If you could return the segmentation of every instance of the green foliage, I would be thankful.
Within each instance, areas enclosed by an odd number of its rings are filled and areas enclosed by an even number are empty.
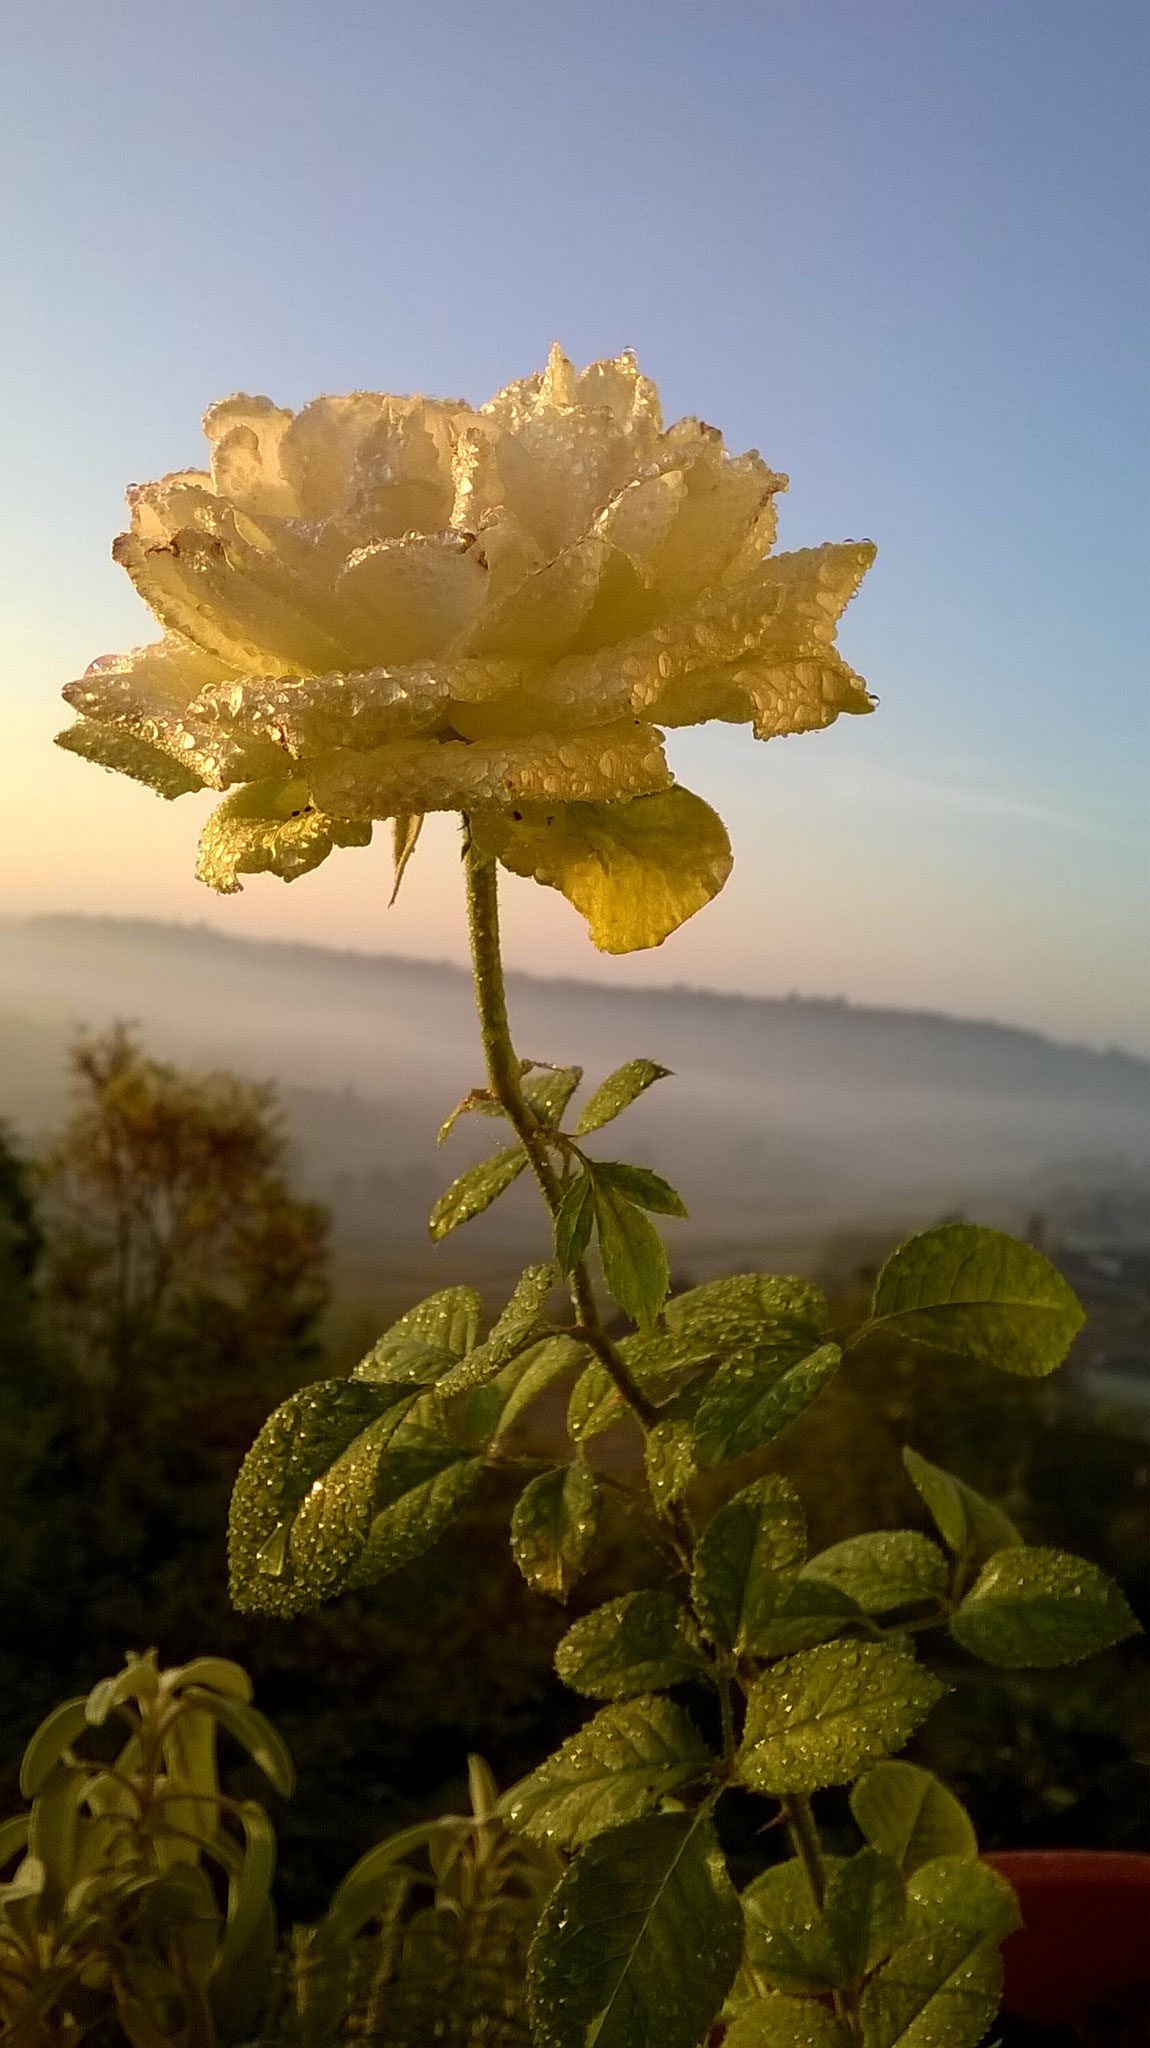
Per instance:
[[[430,1214],[428,1228],[433,1241],[438,1242],[452,1231],[484,1211],[514,1182],[527,1166],[527,1155],[522,1145],[517,1143],[501,1150],[459,1176],[437,1200]]]
[[[596,1477],[582,1464],[576,1463],[537,1476],[525,1489],[515,1507],[511,1524],[512,1554],[527,1583],[536,1590],[564,1599],[587,1565],[598,1527],[601,1493]]]
[[[250,1705],[250,1684],[243,1669],[215,1657],[161,1672],[151,1651],[82,1699],[67,1702],[45,1720],[26,1749],[21,1777],[32,1811],[5,1826],[0,1844],[5,1861],[28,1849],[0,1898],[0,2016],[5,2038],[29,2048],[86,2037],[115,2020],[134,2048],[220,2048],[249,2039],[268,1997],[275,1943],[271,1890],[276,1844],[267,1815],[257,1801],[220,1798],[215,1731],[224,1726],[281,1793],[290,1794],[295,1774],[277,1731]],[[80,1741],[111,1718],[125,1723],[126,1739],[111,1765],[84,1753]]]
[[[669,1268],[666,1253],[658,1233],[639,1207],[608,1180],[601,1180],[596,1173],[592,1183],[598,1247],[606,1286],[619,1307],[644,1331],[651,1328],[669,1290]]]
[[[575,1136],[588,1135],[616,1117],[658,1080],[669,1077],[670,1071],[652,1060],[639,1058],[625,1063],[614,1071],[594,1092],[582,1109],[575,1125]]]
[[[545,1762],[505,1796],[501,1806],[511,1824],[534,1838],[572,1852],[599,1834],[645,1815],[681,1789],[708,1773],[715,1760],[687,1714],[667,1698],[649,1694],[617,1702],[602,1709]]]
[[[806,1554],[806,1526],[801,1501],[785,1480],[770,1474],[739,1493],[713,1517],[696,1546],[692,1582],[692,1598],[700,1621],[719,1645],[740,1655],[760,1652],[762,1639]]]
[[[851,1811],[867,1842],[893,1858],[906,1878],[921,1866],[939,1857],[977,1856],[977,1843],[971,1821],[958,1800],[932,1773],[902,1760],[886,1760],[875,1765],[857,1783],[851,1793]]]
[[[268,1418],[245,1460],[234,1489],[228,1528],[232,1599],[243,1610],[292,1615],[395,1572],[439,1539],[479,1484],[483,1462],[469,1441],[467,1408],[452,1410],[451,1398],[471,1395],[532,1349],[542,1329],[541,1306],[555,1279],[550,1264],[528,1268],[485,1342],[478,1343],[479,1300],[468,1289],[443,1289],[398,1319],[346,1379],[318,1382],[294,1395]]]
[[[468,1759],[472,1811],[407,1828],[366,1853],[340,1883],[321,1922],[297,1930],[273,2022],[261,2038],[260,2048],[332,2048],[365,2040],[390,2048],[431,2041],[453,2048],[531,2048],[524,2001],[527,1955],[542,1905],[561,1872],[553,1851],[512,1837],[499,1817],[495,1782],[480,1758]]]
[[[902,1746],[923,1720],[944,1688],[899,1642],[833,1642],[783,1659],[757,1680],[749,1694],[746,1724],[738,1761],[741,1779],[752,1789],[776,1795],[805,1794],[824,1786],[848,1783],[860,1769]]]
[[[1045,1377],[1061,1363],[1083,1320],[1083,1310],[1065,1280],[1039,1251],[1001,1233],[965,1224],[949,1224],[912,1238],[890,1257],[877,1278],[872,1306],[873,1325],[896,1323],[904,1335],[1026,1377]]]
[[[737,2013],[725,2036],[725,2048],[851,2048],[851,2038],[844,2024],[838,2022],[829,2008],[780,1994],[768,1993]]]
[[[807,1575],[848,1595],[864,1613],[877,1615],[924,1601],[939,1601],[945,1596],[949,1577],[946,1559],[936,1545],[916,1531],[882,1531],[848,1539],[817,1554],[806,1568]]]
[[[697,1466],[706,1471],[774,1440],[810,1403],[838,1368],[841,1354],[837,1345],[829,1342],[797,1358],[794,1344],[785,1340],[756,1350],[750,1358],[732,1358],[715,1370],[694,1413],[691,1432],[692,1455]]]
[[[902,1452],[905,1468],[946,1542],[964,1566],[979,1563],[1004,1548],[1021,1544],[1023,1539],[1009,1518],[1000,1509],[963,1481],[935,1466],[908,1447]]]
[[[1017,1903],[1009,1885],[986,1865],[965,1857],[943,1857],[923,1864],[908,1881],[906,1927],[889,1960],[865,1988],[860,2007],[863,2048],[977,2048],[997,2011],[1002,1979],[999,1943],[1020,1924]]]
[[[582,1849],[548,1901],[530,1954],[529,1995],[537,2048],[627,2048],[696,2048],[735,1975],[742,1947],[742,1915],[709,1816],[705,1812],[653,1814],[599,1835]]]
[[[905,1914],[904,1885],[895,1861],[875,1848],[865,1848],[850,1859],[825,1858],[825,1891],[821,1906],[815,1903],[806,1869],[797,1857],[766,1870],[743,1894],[746,1929],[745,1970],[758,1995],[767,1989],[811,1996],[858,1985],[886,1959],[899,1936]]]
[[[611,1699],[662,1689],[705,1674],[710,1668],[689,1614],[669,1591],[638,1591],[605,1604],[574,1623],[561,1640],[556,1653],[556,1668],[564,1683],[592,1698]]]
[[[1048,1667],[1076,1661],[1109,1647],[1138,1630],[1138,1624],[1118,1586],[1096,1566],[1055,1549],[1016,1546],[994,1554],[952,1618],[951,1631],[963,1646],[991,1663],[1009,1666]]]

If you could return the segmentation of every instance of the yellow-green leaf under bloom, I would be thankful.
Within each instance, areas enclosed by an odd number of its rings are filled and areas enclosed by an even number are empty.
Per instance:
[[[656,944],[722,887],[731,859],[721,824],[698,800],[672,789],[660,729],[715,719],[748,723],[759,738],[820,728],[872,701],[833,645],[837,620],[874,555],[869,543],[847,542],[773,557],[776,495],[787,483],[753,452],[730,455],[716,430],[690,418],[663,429],[656,390],[628,354],[577,371],[555,346],[545,371],[509,386],[484,406],[366,392],[316,399],[296,414],[258,396],[225,399],[205,417],[210,463],[130,491],[131,526],[113,550],[165,631],[161,641],[98,661],[64,693],[80,717],[61,744],[172,797],[205,786],[233,793],[206,827],[198,872],[212,888],[236,890],[241,872],[304,873],[337,844],[367,844],[374,819],[412,820],[430,810],[462,811],[508,866],[563,890],[588,918],[596,945],[615,952]]]
[[[299,780],[277,783],[251,783],[240,787],[211,816],[201,838],[197,876],[222,894],[240,890],[239,874],[268,871],[290,881],[320,864],[334,845],[366,845],[370,839],[370,826],[329,817],[312,804],[306,782]]]
[[[480,849],[496,854],[505,867],[561,891],[586,918],[594,944],[603,952],[622,953],[657,945],[721,889],[733,865],[730,844],[722,821],[702,800],[679,787],[626,802],[575,803],[551,806],[525,805],[515,812],[492,812],[472,819]]]

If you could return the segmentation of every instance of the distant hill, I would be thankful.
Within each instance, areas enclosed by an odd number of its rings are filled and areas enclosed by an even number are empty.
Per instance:
[[[693,1217],[675,1229],[677,1247],[701,1271],[716,1249],[836,1229],[905,1227],[957,1208],[1014,1223],[1058,1189],[1137,1190],[1150,1170],[1150,1063],[1118,1051],[1096,1052],[996,1024],[802,998],[770,999],[675,988],[655,990],[510,976],[509,993],[517,1045],[526,1057],[583,1062],[592,1083],[623,1059],[645,1053],[675,1070],[597,1147],[654,1163],[681,1187]],[[433,1135],[448,1108],[482,1078],[468,974],[452,965],[229,937],[209,928],[76,916],[0,923],[0,1110],[35,1144],[61,1113],[64,1052],[72,1030],[127,1018],[157,1054],[274,1079],[285,1097],[303,1179],[335,1206],[338,1234],[347,1246],[424,1244],[418,1215],[454,1172],[491,1145],[492,1125],[469,1119],[438,1154]],[[529,1215],[527,1198],[469,1228],[474,1249],[493,1252]]]

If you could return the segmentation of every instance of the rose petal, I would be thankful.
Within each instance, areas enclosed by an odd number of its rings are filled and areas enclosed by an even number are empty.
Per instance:
[[[148,786],[159,795],[171,799],[204,787],[204,778],[171,758],[170,754],[126,732],[82,718],[56,736],[55,744],[96,764],[123,774]]]
[[[472,810],[481,805],[515,805],[522,801],[594,800],[664,790],[670,782],[658,733],[651,727],[631,720],[572,735],[542,731],[522,737],[475,742],[407,740],[366,752],[338,751],[308,759],[305,766],[313,796],[323,809],[336,817],[387,818],[403,811]]]
[[[335,583],[335,602],[350,607],[354,621],[345,623],[341,635],[346,657],[354,667],[416,662],[438,652],[463,633],[479,613],[487,593],[486,564],[471,543],[452,533],[377,542],[353,553]]]

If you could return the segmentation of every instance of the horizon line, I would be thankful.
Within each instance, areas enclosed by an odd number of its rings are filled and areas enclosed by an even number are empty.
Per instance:
[[[1102,1046],[1079,1040],[1061,1039],[1039,1027],[1003,1022],[992,1017],[968,1015],[945,1010],[864,1002],[847,995],[808,995],[796,990],[775,994],[680,982],[647,985],[633,982],[613,983],[569,974],[545,975],[512,966],[505,971],[508,979],[545,987],[575,987],[601,996],[684,997],[743,1004],[794,1005],[850,1011],[866,1015],[917,1019],[1000,1033],[1101,1059],[1121,1059],[1150,1069],[1150,1054],[1112,1042]],[[333,959],[451,972],[470,980],[469,966],[446,956],[432,957],[325,944],[321,941],[229,932],[205,919],[159,918],[80,911],[42,911],[23,916],[0,916],[0,930],[65,923],[112,926],[193,935],[203,934],[227,944],[257,949],[311,953]]]

